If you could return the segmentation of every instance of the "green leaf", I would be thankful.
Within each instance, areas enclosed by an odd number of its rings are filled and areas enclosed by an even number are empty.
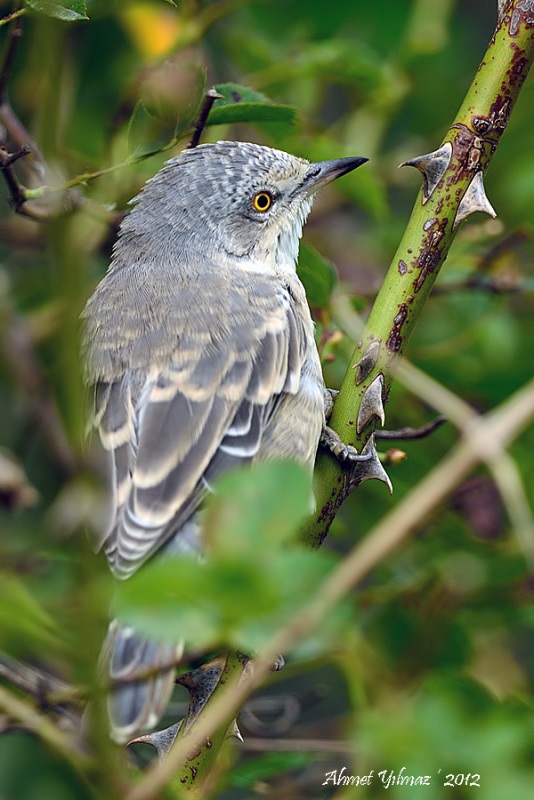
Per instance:
[[[0,630],[1,634],[0,641],[4,645],[6,636],[13,637],[23,643],[34,642],[47,642],[56,641],[54,623],[45,610],[37,601],[20,580],[14,576],[7,573],[0,575]]]
[[[268,96],[263,93],[246,86],[231,82],[214,85],[215,90],[223,96],[214,103],[214,108],[226,105],[240,103],[268,103],[272,102]]]
[[[318,583],[333,566],[333,557],[326,553],[309,551],[295,545],[288,545],[309,510],[311,495],[311,475],[299,465],[292,462],[274,462],[259,465],[253,469],[229,473],[219,482],[206,510],[205,525],[207,556],[205,561],[185,557],[163,558],[147,565],[118,589],[116,610],[120,618],[151,635],[170,640],[186,639],[190,645],[205,648],[224,642],[247,650],[256,649],[294,612],[308,601]]]
[[[259,781],[264,781],[268,778],[286,773],[291,770],[300,770],[304,768],[316,759],[316,755],[312,753],[289,752],[283,753],[270,752],[264,755],[248,760],[243,764],[237,764],[233,769],[228,781],[230,785],[242,789],[250,789]]]
[[[152,82],[147,81],[143,87],[141,98],[137,102],[129,122],[128,133],[129,152],[132,157],[140,157],[156,153],[185,135],[187,131],[192,129],[192,123],[196,119],[205,94],[205,74],[203,69],[192,68],[181,74],[175,65],[169,62],[159,68],[157,75]],[[175,87],[180,78],[182,82],[179,97],[176,93]]]
[[[130,156],[136,158],[152,154],[161,150],[171,139],[174,135],[175,126],[150,112],[143,100],[139,100],[136,104],[129,123],[128,132],[128,143]]]
[[[289,548],[285,547],[280,549],[264,568],[269,584],[276,587],[277,594],[274,602],[262,613],[258,607],[254,607],[254,614],[248,609],[242,610],[232,629],[227,634],[229,642],[235,647],[247,651],[258,651],[295,614],[309,603],[317,588],[336,564],[336,558],[332,553],[295,547]],[[324,630],[313,632],[314,644],[314,656],[322,650],[321,643],[322,636],[331,621],[330,617],[319,626]],[[335,612],[329,616],[337,618]]]
[[[213,552],[205,562],[178,556],[150,563],[128,580],[118,586],[115,612],[120,619],[151,636],[169,641],[186,640],[191,647],[208,648],[227,644],[249,652],[259,649],[287,620],[291,615],[307,604],[320,583],[337,562],[332,554],[284,545],[269,557],[237,552],[233,560],[227,557],[221,560]],[[329,639],[328,630],[334,619],[338,630],[337,616],[333,613],[322,630],[314,632],[313,652],[321,651]]]
[[[215,102],[208,117],[207,125],[226,124],[239,123],[237,122],[284,123],[288,125],[294,125],[297,120],[297,110],[292,106],[272,103],[266,95],[244,86],[232,83],[225,83],[213,87],[224,97]]]
[[[297,119],[297,113],[293,106],[256,103],[237,103],[233,105],[225,105],[212,109],[208,118],[207,125],[230,124],[244,122],[269,122],[284,123],[294,125]]]
[[[217,491],[209,500],[205,522],[205,534],[209,550],[219,558],[234,558],[236,553],[250,553],[254,559],[265,555],[295,535],[299,526],[309,511],[312,498],[312,487],[311,476],[305,468],[293,462],[283,461],[260,464],[250,470],[234,471],[224,475],[217,484]]]
[[[211,561],[204,563],[185,557],[175,557],[148,564],[128,581],[118,587],[116,602],[116,612],[121,619],[154,637],[172,641],[184,639],[192,646],[207,648],[232,639],[233,629],[241,624],[242,618],[266,614],[277,602],[276,586],[269,582],[267,572],[257,563],[241,558],[221,564]]]
[[[206,647],[221,641],[245,641],[243,630],[252,620],[267,619],[274,611],[277,620],[283,617],[282,607],[288,604],[287,591],[293,603],[302,593],[287,590],[284,584],[289,581],[296,550],[287,550],[287,541],[293,537],[309,510],[312,495],[310,474],[300,465],[293,462],[273,462],[259,465],[253,469],[228,473],[217,484],[215,495],[208,502],[204,523],[208,555],[205,563],[182,557],[158,560],[146,566],[119,588],[117,600],[119,616],[142,630],[169,639],[184,638],[198,647]]]
[[[328,304],[334,287],[337,281],[337,275],[334,265],[309,244],[301,241],[297,271],[299,276],[305,288],[308,301],[312,307],[325,308]]]
[[[83,19],[88,19],[86,4],[85,0],[62,0],[62,3],[55,0],[25,0],[27,6],[34,10],[65,21],[75,21]]]

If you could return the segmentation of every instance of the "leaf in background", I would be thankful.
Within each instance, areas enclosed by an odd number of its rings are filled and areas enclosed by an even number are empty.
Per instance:
[[[238,763],[233,770],[229,782],[231,786],[241,789],[253,789],[258,782],[263,781],[272,776],[276,776],[281,773],[293,770],[301,770],[305,768],[316,759],[316,755],[312,753],[289,752],[285,753],[269,752],[255,758],[248,759],[242,764]]]
[[[304,286],[309,304],[313,307],[324,309],[328,304],[334,287],[337,281],[337,274],[333,264],[308,243],[301,242],[297,269],[298,275]]]
[[[214,85],[215,90],[223,97],[215,102],[214,108],[239,103],[270,103],[272,102],[268,96],[263,93],[246,86],[231,82]]]
[[[342,180],[335,184],[336,191],[371,214],[374,219],[381,220],[387,218],[389,211],[388,199],[383,180],[373,170],[368,163],[356,171],[343,176]],[[363,153],[360,147],[340,150],[339,141],[326,134],[316,136],[309,144],[307,155],[311,161],[322,161],[347,156],[368,155],[363,147]]]
[[[272,551],[295,535],[299,526],[310,509],[312,494],[311,475],[300,465],[286,460],[260,464],[249,470],[231,472],[223,476],[217,484],[216,494],[210,497],[205,520],[205,534],[209,551],[219,558],[234,558],[236,553],[249,553],[257,558]]]
[[[142,86],[141,97],[137,102],[129,122],[128,133],[129,151],[131,156],[138,157],[152,154],[159,151],[167,145],[184,135],[196,118],[205,93],[205,70],[198,68],[186,68],[168,61],[150,71]]]
[[[65,21],[74,21],[84,19],[88,19],[86,4],[85,0],[63,0],[59,2],[55,0],[25,0],[27,6],[34,10]]]
[[[153,66],[155,60],[163,58],[174,52],[183,30],[183,22],[180,14],[176,13],[176,9],[170,8],[159,3],[144,2],[126,3],[122,2],[118,7],[121,23],[135,47],[145,60]],[[171,0],[166,1],[175,5]]]
[[[267,96],[248,87],[232,83],[219,84],[214,87],[223,97],[215,102],[208,117],[207,125],[228,124],[241,122],[282,123],[291,126],[297,122],[297,110],[292,106],[272,103]]]
[[[128,147],[130,156],[135,158],[151,154],[159,151],[170,141],[174,133],[174,126],[170,125],[150,112],[143,101],[139,100],[136,104],[128,125]]]
[[[262,613],[257,607],[252,614],[250,609],[242,610],[232,629],[228,633],[228,639],[233,646],[248,652],[260,650],[291,617],[307,605],[314,596],[316,589],[338,562],[332,553],[316,550],[310,550],[295,546],[290,548],[286,546],[278,551],[268,562],[264,562],[264,571],[270,584],[277,589],[276,600]],[[314,657],[322,652],[331,641],[329,630],[333,623],[338,630],[338,611],[343,605],[331,611],[329,615],[311,635],[297,645],[304,651],[312,649]],[[314,645],[309,648],[311,639]]]
[[[120,618],[148,633],[172,640],[184,638],[191,646],[208,647],[225,642],[246,650],[258,649],[289,616],[308,602],[318,583],[330,570],[336,561],[330,553],[305,550],[297,545],[287,546],[309,509],[311,496],[310,476],[301,466],[290,462],[260,464],[252,470],[230,473],[217,483],[217,492],[210,500],[205,519],[208,555],[205,562],[183,557],[162,559],[147,565],[129,580],[118,587],[117,610]]]
[[[54,623],[45,610],[16,576],[5,573],[0,575],[0,628],[1,636],[0,640],[4,645],[7,638],[14,639],[27,647],[30,642],[37,643],[42,646],[42,642],[56,642]]]
[[[237,558],[235,563],[217,564],[212,561],[205,563],[187,557],[175,557],[148,564],[130,579],[117,587],[115,610],[119,618],[151,636],[170,641],[185,639],[191,647],[207,648],[221,644],[245,616],[266,614],[276,601],[276,587],[270,583],[266,572],[259,563]]]

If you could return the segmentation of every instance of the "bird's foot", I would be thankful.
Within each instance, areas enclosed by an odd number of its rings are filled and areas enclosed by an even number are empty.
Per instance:
[[[369,452],[360,454],[353,445],[345,444],[337,432],[325,425],[323,428],[320,441],[320,445],[331,452],[339,461],[351,463],[370,460],[373,456],[373,452]]]

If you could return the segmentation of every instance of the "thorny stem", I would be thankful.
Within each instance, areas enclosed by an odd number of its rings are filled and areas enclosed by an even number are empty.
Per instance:
[[[221,722],[208,737],[203,738],[199,737],[196,746],[189,750],[187,760],[174,777],[173,784],[182,789],[207,789],[212,779],[211,772],[227,734],[228,728],[235,715],[232,710]],[[227,697],[229,686],[235,685],[242,677],[244,669],[243,658],[235,652],[230,652],[226,657],[218,683],[199,712],[195,714],[194,706],[190,707],[189,713],[180,730],[178,741],[186,741],[190,732],[204,715],[209,713],[210,708],[222,698]],[[192,726],[187,725],[192,719]]]
[[[364,395],[371,383],[381,375],[384,381],[382,395],[383,403],[387,401],[398,357],[402,355],[454,238],[454,224],[460,204],[475,177],[479,180],[491,161],[534,57],[534,22],[524,0],[508,0],[503,9],[499,23],[464,101],[442,143],[451,156],[432,191],[427,188],[429,173],[437,163],[437,158],[431,154],[415,166],[427,173],[405,233],[374,304],[364,331],[353,355],[329,423],[345,442],[361,448],[376,425],[376,416],[357,434],[355,421]],[[350,490],[350,474],[325,453],[320,453],[316,462],[317,512],[303,531],[303,539],[312,546],[318,546],[323,541],[340,506]],[[372,358],[362,362],[362,358],[372,345]],[[471,211],[481,209],[480,199],[478,206],[471,204]]]

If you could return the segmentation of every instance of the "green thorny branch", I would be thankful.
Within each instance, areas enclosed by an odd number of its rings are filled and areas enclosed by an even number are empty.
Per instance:
[[[384,424],[384,406],[387,401],[397,362],[402,355],[439,271],[445,260],[459,224],[477,210],[496,216],[484,192],[483,177],[495,152],[534,57],[534,0],[510,0],[499,3],[498,25],[465,99],[437,151],[404,162],[422,171],[423,183],[403,238],[394,257],[353,355],[329,423],[345,442],[360,448],[373,446],[369,440],[379,420]],[[370,477],[378,477],[387,482],[386,476],[358,465],[351,473],[325,453],[319,453],[316,466],[317,513],[308,523],[302,537],[310,545],[317,546],[323,541],[340,506],[353,487]]]
[[[345,442],[375,450],[371,435],[378,419],[383,423],[384,411],[395,369],[449,249],[458,225],[475,210],[495,214],[484,193],[483,176],[495,151],[534,56],[534,0],[500,0],[499,23],[468,94],[438,151],[406,162],[422,171],[423,185],[410,220],[351,361],[330,422]],[[485,420],[476,420],[455,449],[430,475],[353,550],[339,568],[319,587],[312,603],[291,619],[244,672],[235,655],[230,655],[226,664],[229,680],[219,683],[185,735],[178,735],[165,760],[155,765],[129,794],[127,800],[151,800],[171,778],[178,796],[192,791],[204,797],[210,782],[215,755],[213,746],[253,690],[265,679],[278,653],[284,652],[313,629],[335,603],[405,540],[419,519],[445,497],[476,463],[484,459],[488,437],[499,450],[532,418],[534,402],[534,383]],[[327,454],[319,454],[316,470],[317,513],[309,522],[302,538],[313,547],[322,542],[338,509],[350,490],[370,476],[388,480],[375,458],[348,471]]]

